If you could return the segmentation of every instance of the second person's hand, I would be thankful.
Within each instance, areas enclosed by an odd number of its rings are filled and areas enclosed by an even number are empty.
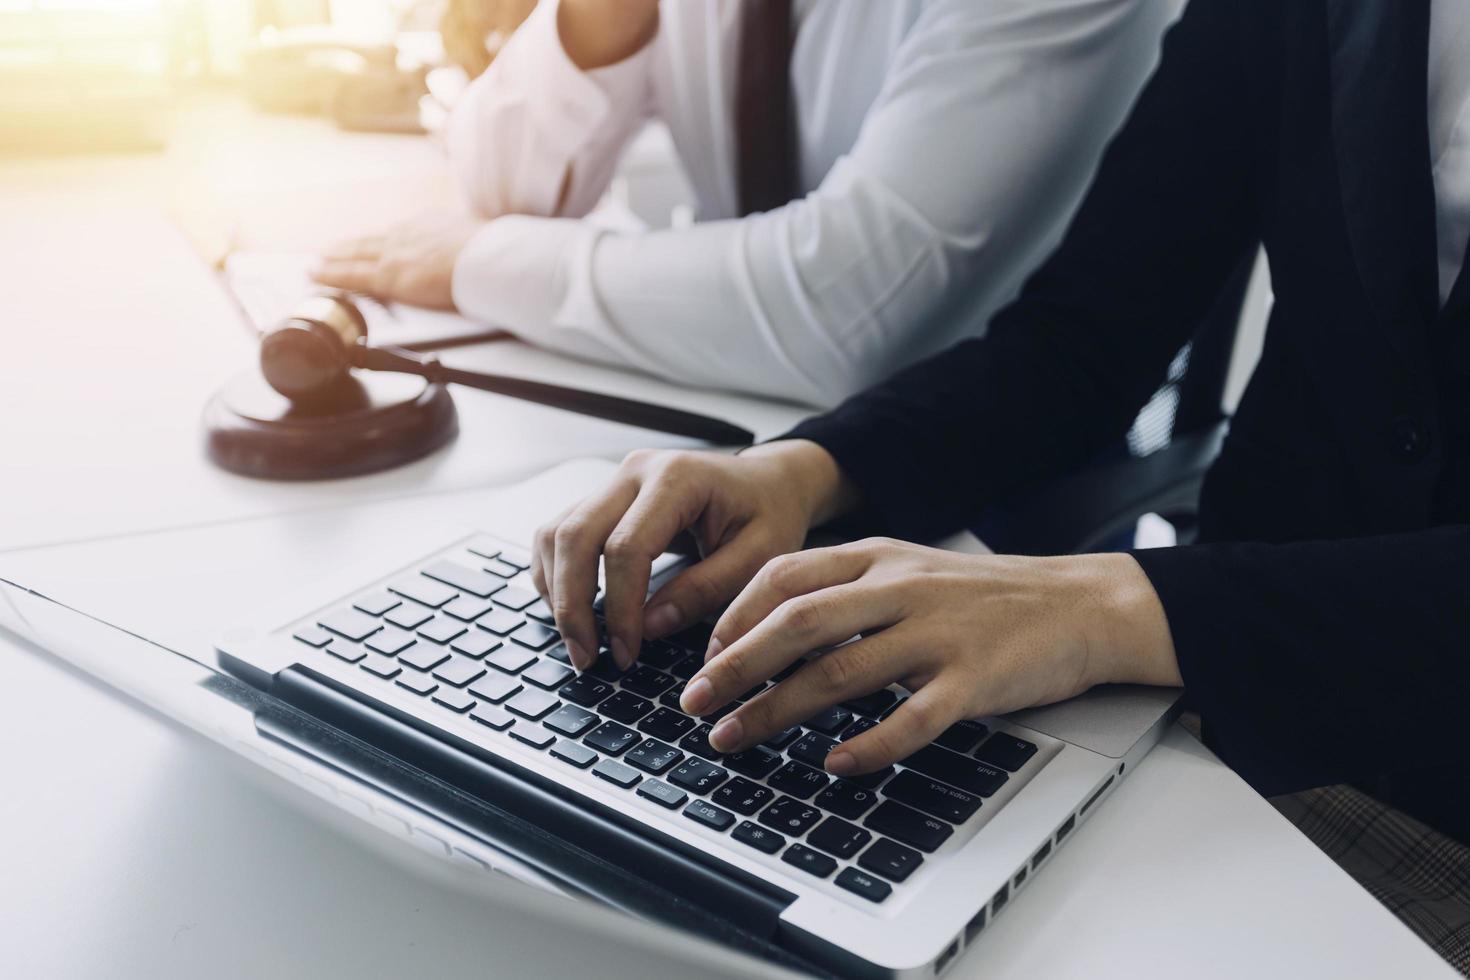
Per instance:
[[[643,639],[665,636],[702,619],[727,603],[771,557],[800,549],[810,528],[832,517],[847,504],[849,492],[832,457],[813,443],[793,440],[758,446],[736,457],[712,452],[639,451],[629,455],[609,484],[537,531],[531,571],[536,587],[551,606],[575,667],[589,668],[598,655],[599,639],[592,608],[601,558],[607,587],[604,608],[612,655],[623,670],[635,661]],[[653,562],[682,531],[692,532],[702,559],[675,576],[645,603]]]

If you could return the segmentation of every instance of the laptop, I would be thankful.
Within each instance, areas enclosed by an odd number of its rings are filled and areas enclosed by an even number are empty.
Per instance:
[[[347,594],[291,596],[297,612],[228,631],[216,646],[222,668],[248,684],[528,826],[560,877],[635,906],[643,889],[674,897],[659,909],[764,945],[812,971],[849,976],[934,976],[944,973],[1156,743],[1177,711],[1178,690],[1128,687],[1100,688],[1060,705],[956,723],[930,745],[882,773],[834,781],[821,768],[830,747],[880,721],[906,697],[901,689],[884,690],[832,707],[745,753],[721,756],[706,741],[714,718],[691,718],[677,707],[683,686],[701,664],[709,634],[706,626],[645,645],[633,670],[619,672],[608,655],[583,674],[573,671],[550,611],[530,584],[528,548],[535,526],[512,521],[492,535],[471,530],[450,543],[425,541],[425,554],[407,566],[365,570],[360,587]],[[612,464],[584,462],[536,478],[547,499],[576,498],[612,472]],[[655,565],[655,589],[684,559],[667,554]],[[759,697],[764,683],[741,696]]]

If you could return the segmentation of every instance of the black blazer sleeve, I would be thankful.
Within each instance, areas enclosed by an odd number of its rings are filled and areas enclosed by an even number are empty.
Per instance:
[[[1441,767],[1463,768],[1463,709],[1470,697],[1470,662],[1464,647],[1470,639],[1470,526],[1443,527],[1383,537],[1281,544],[1223,543],[1136,552],[1166,610],[1186,688],[1205,722],[1211,745],[1258,790],[1266,795],[1339,782],[1371,782],[1379,773]]]
[[[863,494],[866,526],[924,541],[969,525],[985,504],[1077,467],[1119,442],[1141,407],[1162,382],[1168,364],[1215,300],[1228,276],[1259,237],[1253,141],[1259,118],[1250,93],[1252,44],[1242,33],[1239,0],[1194,0],[1167,37],[1159,68],[1109,149],[1062,246],[1029,281],[1018,300],[996,317],[986,338],[961,344],[795,428],[785,437],[810,439],[826,447]]]

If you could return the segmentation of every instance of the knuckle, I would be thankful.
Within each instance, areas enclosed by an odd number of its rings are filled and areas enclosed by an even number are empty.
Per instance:
[[[613,532],[607,540],[603,550],[606,559],[615,563],[627,563],[636,559],[639,555],[639,549],[633,533],[627,530],[620,529]]]
[[[906,721],[911,727],[922,733],[938,732],[949,724],[947,707],[938,701],[927,699],[910,703]]]
[[[856,680],[859,671],[853,657],[838,650],[821,657],[811,665],[816,669],[819,679],[826,688],[843,689]]]
[[[586,528],[580,519],[569,517],[556,526],[552,538],[554,547],[558,550],[575,548],[580,544],[586,533]]]
[[[643,448],[630,451],[624,458],[622,465],[624,469],[637,471],[643,469],[659,456],[661,451]]]
[[[799,572],[800,562],[796,555],[779,555],[765,564],[762,574],[768,585],[779,591],[788,591],[794,583]]]
[[[792,599],[783,604],[782,621],[782,629],[804,636],[809,636],[820,631],[824,617],[819,603],[806,599]]]

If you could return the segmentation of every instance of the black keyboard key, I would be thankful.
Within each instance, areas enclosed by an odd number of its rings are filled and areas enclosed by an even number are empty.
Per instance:
[[[594,775],[613,783],[618,786],[625,789],[631,788],[641,781],[642,775],[635,770],[613,759],[604,759],[593,767],[592,771]]]
[[[981,806],[981,798],[914,771],[905,771],[896,776],[884,789],[884,795],[926,813],[952,823],[961,823],[970,818]]]
[[[673,644],[694,653],[702,660],[707,651],[712,634],[713,625],[700,622],[694,624],[667,638]]]
[[[513,713],[534,721],[542,718],[559,706],[560,702],[554,694],[533,688],[525,688],[508,701],[505,706]]]
[[[835,735],[848,725],[853,717],[850,711],[839,705],[834,705],[817,714],[803,723],[804,727],[829,735]]]
[[[519,612],[529,607],[539,598],[535,593],[516,586],[509,586],[495,593],[492,600],[498,605]]]
[[[837,863],[831,857],[797,843],[788,848],[782,857],[783,861],[819,878],[827,878],[837,869]]]
[[[445,644],[463,634],[467,628],[463,623],[448,617],[437,617],[421,626],[417,631],[419,636],[440,644]]]
[[[872,840],[872,834],[868,831],[836,816],[830,816],[808,834],[807,840],[810,845],[836,857],[846,860],[852,858]]]
[[[695,721],[684,714],[666,707],[660,707],[641,721],[637,726],[639,730],[653,737],[670,742],[676,741],[695,727]]]
[[[387,627],[367,640],[365,645],[370,649],[386,656],[395,656],[415,644],[415,637],[409,632],[393,627]]]
[[[652,641],[644,643],[639,658],[639,662],[650,667],[661,670],[665,670],[689,656],[687,652],[664,641]]]
[[[936,738],[933,744],[958,752],[967,753],[973,750],[988,731],[987,726],[979,722],[963,720],[952,725]]]
[[[712,729],[711,725],[704,723],[699,725],[679,742],[680,747],[696,755],[709,760],[716,760],[720,758],[721,754],[712,748],[707,740]]]
[[[524,620],[513,613],[499,609],[495,609],[476,620],[476,624],[480,629],[484,629],[497,636],[505,637],[524,625]]]
[[[438,683],[426,676],[409,671],[402,674],[396,681],[399,686],[421,696],[428,696],[438,689]]]
[[[661,695],[658,700],[659,704],[676,711],[682,712],[680,705],[680,699],[684,690],[688,682],[681,681]]]
[[[501,647],[501,642],[490,635],[479,631],[470,631],[450,643],[451,649],[466,656],[479,659],[493,652]]]
[[[498,731],[504,731],[512,727],[516,719],[502,707],[483,703],[471,710],[469,716],[472,720]]]
[[[627,691],[620,691],[599,705],[599,712],[608,718],[628,724],[634,723],[652,711],[654,706],[651,701]]]
[[[886,800],[864,820],[866,826],[879,833],[896,839],[926,852],[933,852],[954,832],[951,826],[935,818],[928,816],[892,800]]]
[[[660,775],[683,758],[684,754],[677,749],[658,740],[649,738],[630,749],[624,757],[625,762],[653,775]]]
[[[296,639],[310,646],[317,648],[323,647],[334,638],[332,634],[315,625],[309,625],[295,631],[293,635]]]
[[[682,806],[689,798],[687,793],[657,779],[651,778],[643,781],[636,791],[637,795],[647,798],[667,808],[672,809]]]
[[[743,815],[750,816],[774,799],[774,792],[766,787],[737,776],[717,789],[712,796],[713,800]]]
[[[884,689],[844,702],[844,706],[855,714],[867,718],[876,719],[897,701],[897,696],[892,690]]]
[[[433,701],[454,712],[462,714],[473,708],[477,703],[475,699],[462,691],[451,687],[440,687],[432,697]]]
[[[598,679],[609,682],[617,682],[625,672],[617,666],[616,662],[609,651],[605,649],[600,651],[599,655],[592,665],[584,672]]]
[[[880,879],[852,867],[844,868],[835,880],[836,885],[875,903],[881,903],[892,893],[892,886]]]
[[[644,664],[638,664],[620,679],[620,686],[625,690],[650,699],[658,697],[678,682],[671,676]]]
[[[868,789],[848,780],[838,780],[821,791],[813,801],[817,806],[848,819],[858,819],[878,802],[878,795],[874,790]]]
[[[503,646],[498,650],[492,653],[485,658],[484,662],[504,672],[513,674],[519,672],[539,659],[532,653],[519,647]]]
[[[683,760],[668,776],[670,782],[699,795],[705,795],[712,792],[729,778],[729,774],[726,770],[695,757],[690,757]]]
[[[878,722],[871,718],[859,717],[838,736],[839,741],[846,741],[855,737],[877,726]]]
[[[471,694],[482,700],[498,704],[518,692],[522,686],[517,680],[502,674],[491,672],[472,682],[469,688]]]
[[[584,738],[585,742],[608,755],[615,756],[620,754],[640,740],[637,732],[614,721],[606,721]]]
[[[889,765],[877,771],[859,776],[848,777],[850,781],[862,787],[870,790],[879,788],[884,782],[894,774],[895,770],[893,766]]]
[[[555,614],[544,599],[539,598],[524,611],[524,615],[548,626],[555,626]]]
[[[331,641],[325,649],[331,655],[350,664],[354,664],[364,659],[367,652],[357,645],[338,638]]]
[[[515,565],[498,558],[485,560],[484,566],[487,571],[501,579],[512,579],[523,570]]]
[[[353,607],[360,611],[373,616],[381,616],[400,605],[401,601],[398,597],[386,592],[381,592],[360,598],[353,603]]]
[[[821,818],[820,812],[799,800],[786,796],[780,796],[759,815],[758,820],[762,823],[777,830],[799,836],[816,824]]]
[[[747,821],[743,821],[735,829],[732,835],[735,840],[768,854],[774,854],[785,846],[786,841],[780,834]]]
[[[613,694],[614,688],[609,684],[584,674],[568,682],[559,691],[560,696],[566,700],[585,707],[592,707]]]
[[[433,676],[447,684],[457,688],[462,688],[485,674],[485,670],[478,662],[471,659],[455,656],[445,663],[441,664],[433,670]]]
[[[597,725],[599,719],[597,715],[572,704],[564,704],[561,708],[544,719],[543,724],[548,728],[570,738],[578,738]]]
[[[429,671],[448,660],[450,656],[448,651],[430,644],[418,644],[401,654],[398,659],[401,664],[423,672]]]
[[[481,599],[486,599],[504,587],[505,583],[482,572],[448,561],[439,561],[422,570],[421,574]]]
[[[683,812],[685,816],[694,821],[717,831],[725,831],[734,821],[734,815],[723,809],[705,801],[696,799],[689,804]]]
[[[899,697],[890,707],[883,712],[880,720],[886,719],[895,713],[903,704],[908,699],[905,697]]]
[[[731,701],[701,716],[701,720],[712,725],[732,712],[740,706],[740,702]]]
[[[511,738],[538,749],[544,750],[552,745],[557,741],[554,735],[540,726],[530,725],[524,725],[513,728],[510,732]]]
[[[559,641],[561,637],[557,631],[537,622],[532,621],[527,623],[520,629],[511,634],[510,639],[515,643],[533,650],[540,651]]]
[[[726,757],[723,763],[730,769],[745,776],[758,779],[766,776],[781,763],[781,755],[759,745],[746,750]]]
[[[433,611],[415,603],[404,603],[388,613],[384,617],[387,622],[408,631],[414,630],[419,626],[433,618]]]
[[[586,769],[598,760],[599,756],[594,752],[580,743],[568,740],[561,740],[551,748],[550,754],[554,757],[581,769]]]
[[[789,664],[774,675],[771,679],[771,683],[780,683],[794,674],[804,666],[807,661],[803,659],[799,659]]]
[[[353,642],[359,642],[381,629],[382,625],[377,619],[352,609],[345,609],[336,611],[321,618],[318,622],[320,626]]]
[[[490,610],[492,606],[490,601],[462,595],[444,606],[441,612],[464,622],[472,622]]]
[[[458,591],[434,580],[420,576],[412,579],[406,579],[390,585],[388,589],[397,594],[405,597],[436,610],[458,596]]]
[[[683,660],[677,662],[669,668],[669,672],[678,679],[686,681],[692,678],[703,666],[702,656],[695,655],[687,657]]]
[[[813,767],[820,769],[824,767],[827,754],[837,743],[829,737],[814,732],[810,732],[803,736],[788,749],[788,754],[791,758],[805,763]]]
[[[544,658],[523,673],[521,678],[546,689],[552,689],[560,686],[576,674],[570,667],[548,658]]]
[[[895,882],[903,882],[923,863],[923,857],[919,852],[890,840],[884,838],[880,838],[859,857],[858,864],[862,867]]]
[[[383,679],[392,679],[402,672],[402,668],[392,659],[375,653],[371,653],[358,665],[363,669],[376,676]]]
[[[766,689],[766,681],[760,681],[747,690],[737,695],[735,699],[742,702],[749,701]]]
[[[767,784],[775,790],[802,799],[808,799],[817,792],[826,787],[830,780],[824,773],[800,762],[790,761],[768,777]]]
[[[798,726],[792,726],[770,737],[762,744],[769,748],[779,751],[785,748],[802,734],[802,729]]]
[[[545,652],[545,656],[552,658],[561,663],[571,665],[570,655],[566,648],[565,644],[559,644]]]
[[[1008,777],[1006,772],[988,764],[930,744],[900,762],[904,766],[983,797],[991,795],[1002,786]]]
[[[976,758],[1010,772],[1014,772],[1021,768],[1037,752],[1037,746],[1027,741],[1003,732],[998,732],[986,741],[975,754]]]

